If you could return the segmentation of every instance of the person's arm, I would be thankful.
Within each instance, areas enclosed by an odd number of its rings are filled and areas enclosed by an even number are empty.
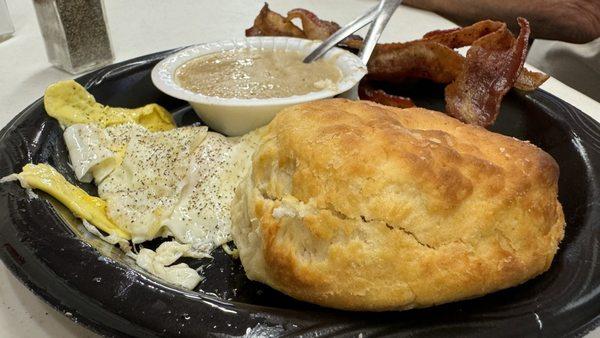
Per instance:
[[[518,32],[517,17],[522,16],[530,21],[532,29],[532,37],[553,40],[558,40],[575,43],[585,43],[600,37],[600,0],[405,0],[404,4],[414,7],[434,12],[460,25],[468,25],[480,20],[489,19],[503,21],[507,23],[513,32]]]

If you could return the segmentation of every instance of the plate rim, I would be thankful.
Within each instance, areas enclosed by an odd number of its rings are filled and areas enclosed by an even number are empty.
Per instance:
[[[46,303],[63,314],[71,311],[72,315],[67,317],[78,324],[82,324],[93,331],[105,335],[113,335],[130,334],[115,329],[111,326],[86,317],[78,315],[78,309],[64,303],[49,293],[37,283],[31,279],[31,275],[24,269],[17,266],[14,261],[14,257],[6,250],[1,250],[0,257],[8,269],[23,285]],[[171,54],[186,48],[182,47],[141,56],[110,65],[74,79],[87,88],[119,74],[140,66],[141,61],[143,66],[149,63],[157,62]],[[0,131],[0,143],[4,142],[12,129],[26,118],[43,103],[43,97],[34,101],[15,116]],[[593,123],[598,130],[600,130],[600,122],[552,94],[540,89],[535,92],[541,101],[548,99],[561,104],[568,108],[570,114],[574,114],[578,117]],[[583,336],[600,326],[600,311],[595,318],[581,326],[574,329],[567,334],[575,336]],[[156,332],[143,332],[151,336]]]

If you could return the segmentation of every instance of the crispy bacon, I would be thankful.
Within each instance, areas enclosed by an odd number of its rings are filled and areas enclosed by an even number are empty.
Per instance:
[[[246,29],[245,36],[285,36],[305,38],[316,40],[324,40],[341,28],[338,24],[334,22],[319,19],[314,13],[304,9],[295,9],[288,12],[287,18],[271,10],[266,2],[255,19],[252,27]],[[355,49],[359,49],[362,44],[362,37],[355,35],[351,35],[342,41],[340,45]],[[302,25],[302,30],[291,21],[295,18],[300,18]]]
[[[523,66],[527,53],[527,46],[530,32],[529,23],[524,18],[518,18],[518,22],[521,28],[519,36],[516,40],[504,24],[500,29],[485,36],[475,41],[467,53],[465,66],[455,81],[446,87],[445,93],[446,101],[446,113],[464,122],[484,126],[492,125],[499,112],[500,104],[503,97],[514,84]]]
[[[520,34],[516,40],[504,23],[488,20],[481,21],[467,27],[429,32],[422,39],[404,43],[390,43],[377,45],[368,64],[369,78],[377,81],[400,82],[407,78],[423,78],[440,83],[448,84],[445,92],[447,113],[465,122],[485,126],[492,124],[496,119],[502,98],[511,87],[528,91],[534,90],[548,79],[548,75],[523,69],[523,64],[527,51],[527,42],[529,35],[529,25],[525,19],[519,18]],[[293,9],[284,17],[269,10],[266,3],[251,28],[245,31],[247,36],[258,35],[282,35],[324,40],[340,28],[337,23],[320,19],[313,13],[304,9]],[[374,100],[381,103],[388,102],[392,105],[404,105],[404,100],[399,104],[394,96],[372,87],[363,86],[363,92],[361,97]],[[358,49],[362,46],[362,38],[354,35],[343,41],[342,46]],[[457,53],[454,49],[471,45],[466,58]],[[302,21],[302,30],[292,23],[296,17]]]
[[[305,33],[288,19],[275,12],[270,10],[267,3],[265,3],[258,15],[255,19],[252,27],[246,29],[245,34],[247,36],[285,36],[305,38]]]
[[[527,91],[532,91],[536,89],[544,83],[550,76],[544,73],[539,72],[531,71],[523,67],[521,72],[518,77],[514,85],[514,87],[520,90]]]
[[[299,18],[302,23],[302,29],[307,38],[312,39],[320,40],[324,40],[341,28],[337,23],[329,21],[322,20],[318,18],[315,14],[307,10],[298,8],[292,10],[287,13],[287,19],[291,20],[295,18]]]
[[[367,80],[363,80],[359,83],[358,92],[359,98],[363,100],[367,100],[390,106],[402,108],[408,108],[416,106],[411,99],[404,97],[390,94],[381,89],[374,88],[372,84]]]
[[[401,43],[379,44],[375,49],[368,64],[368,68],[369,76],[375,80],[397,82],[405,78],[424,78],[440,83],[449,83],[453,81],[462,70],[463,62],[463,57],[453,50],[441,44],[431,41],[418,40],[413,42]]]
[[[369,76],[380,81],[398,82],[405,78],[424,78],[439,83],[451,83],[458,77],[465,63],[465,58],[451,49],[434,41],[424,40],[418,40],[405,43],[378,44],[368,64]],[[550,77],[543,73],[528,70],[523,68],[514,85],[518,90],[533,91],[545,82]]]
[[[493,32],[499,30],[504,23],[490,20],[483,20],[470,26],[446,30],[438,30],[427,33],[423,36],[423,40],[438,42],[451,48],[459,48],[472,45],[477,40]],[[523,68],[514,85],[515,88],[526,91],[533,91],[545,82],[550,77],[543,73],[528,70]]]
[[[427,33],[423,36],[423,40],[434,41],[454,49],[472,45],[477,40],[485,36],[500,29],[505,23],[489,20],[485,20],[476,23],[470,26],[460,28],[445,30],[438,30]]]
[[[323,20],[319,19],[315,14],[305,9],[298,8],[292,10],[287,13],[287,19],[292,20],[295,18],[300,18],[302,25],[302,29],[307,39],[320,40],[324,40],[340,29],[340,26],[335,22]],[[362,44],[362,38],[356,35],[350,35],[339,44],[358,49]]]

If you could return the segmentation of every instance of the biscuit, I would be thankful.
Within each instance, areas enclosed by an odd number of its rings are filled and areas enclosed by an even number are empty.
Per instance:
[[[268,125],[266,135],[253,158],[252,171],[237,188],[232,208],[232,234],[248,279],[262,282],[297,299],[337,309],[379,311],[425,307],[479,296],[523,283],[548,269],[564,234],[564,215],[557,197],[558,165],[552,157],[532,144],[460,122],[439,112],[418,108],[400,109],[363,101],[329,99],[286,108]]]

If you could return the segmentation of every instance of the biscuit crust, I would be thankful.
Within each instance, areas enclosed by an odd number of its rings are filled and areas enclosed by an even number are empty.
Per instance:
[[[532,144],[462,123],[441,113],[420,108],[398,109],[364,101],[330,99],[295,106],[282,110],[267,128],[266,134],[253,159],[252,171],[237,189],[232,208],[232,233],[248,278],[265,283],[297,299],[339,309],[378,311],[411,309],[475,297],[523,283],[548,269],[563,237],[565,223],[561,205],[557,199],[558,165],[552,157]]]

